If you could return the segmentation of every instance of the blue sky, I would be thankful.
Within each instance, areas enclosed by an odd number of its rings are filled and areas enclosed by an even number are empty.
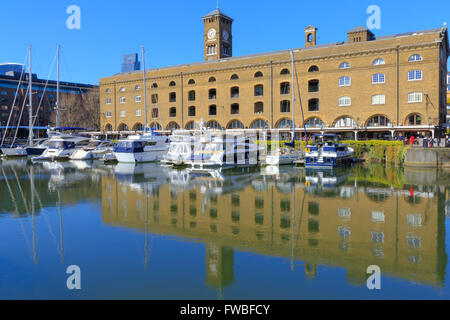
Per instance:
[[[109,76],[120,71],[122,54],[138,52],[143,44],[147,51],[147,66],[155,67],[203,61],[203,23],[201,17],[215,9],[217,0],[198,0],[194,1],[178,0],[165,1],[145,0],[110,1],[100,0],[39,0],[4,1],[0,23],[3,36],[0,53],[0,62],[23,62],[28,45],[33,44],[33,71],[43,78],[49,74],[57,44],[61,44],[61,80],[85,83],[97,83],[101,77]],[[378,5],[381,9],[381,30],[373,30],[377,36],[440,27],[445,22],[450,23],[450,0],[407,1],[343,0],[339,1],[261,0],[220,0],[220,9],[235,20],[233,27],[233,52],[234,56],[300,47],[304,45],[304,26],[313,25],[319,28],[319,44],[346,40],[346,32],[358,25],[365,25],[369,16],[366,12],[368,5]],[[67,7],[74,4],[81,8],[81,30],[68,30],[65,22],[69,16],[66,12]],[[56,78],[56,71],[50,78]]]

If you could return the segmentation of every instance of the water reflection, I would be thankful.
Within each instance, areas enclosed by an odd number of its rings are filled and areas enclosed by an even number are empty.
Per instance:
[[[300,168],[278,167],[225,171],[215,170],[203,173],[171,169],[155,164],[105,166],[86,162],[45,163],[32,166],[22,161],[10,161],[1,163],[0,190],[1,208],[0,215],[31,219],[31,235],[24,222],[19,218],[25,240],[29,245],[32,261],[39,264],[35,219],[39,217],[48,221],[46,208],[57,207],[58,223],[57,229],[46,223],[62,263],[65,264],[64,229],[72,227],[64,223],[64,211],[67,206],[90,201],[101,201],[101,220],[107,226],[142,232],[144,236],[142,267],[149,268],[154,235],[175,237],[191,242],[204,243],[206,260],[196,262],[204,265],[206,276],[205,283],[216,289],[220,299],[224,289],[236,283],[235,252],[251,252],[271,258],[281,258],[289,261],[288,272],[302,270],[308,279],[319,278],[318,267],[322,265],[345,268],[349,285],[364,285],[366,280],[366,267],[374,264],[380,266],[384,274],[407,281],[444,288],[446,264],[445,216],[450,174],[431,171],[387,169],[380,166],[358,167],[352,169],[332,171],[313,171]]]

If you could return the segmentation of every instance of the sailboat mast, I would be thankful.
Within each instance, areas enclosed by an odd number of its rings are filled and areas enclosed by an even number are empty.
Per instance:
[[[291,69],[292,79],[292,84],[291,88],[292,94],[292,139],[295,140],[295,99],[294,80],[294,53],[292,50],[290,51],[292,63]]]
[[[57,92],[56,111],[56,127],[59,128],[60,126],[59,114],[60,98],[60,82],[59,84],[60,76],[60,45],[58,45],[57,48]]]
[[[33,119],[32,92],[32,60],[31,51],[32,47],[30,44],[29,49],[29,138],[28,142],[29,146],[33,145]]]
[[[147,131],[148,125],[147,108],[146,89],[146,74],[145,55],[145,50],[144,46],[142,46],[142,50],[143,68],[143,81],[144,99],[144,104],[145,120],[145,124],[144,131]]]

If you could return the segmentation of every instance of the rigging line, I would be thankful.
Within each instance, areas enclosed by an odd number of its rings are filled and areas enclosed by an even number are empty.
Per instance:
[[[27,216],[29,216],[29,213],[30,211],[27,204],[22,187],[21,187],[19,179],[15,170],[13,170],[15,176],[19,189],[20,193],[22,197],[22,200],[24,204],[25,209],[27,212]]]
[[[52,73],[56,62],[57,54],[56,52],[50,70],[49,74],[46,81],[43,92],[42,91],[42,96],[39,103],[38,107],[37,107],[33,122],[33,126],[34,126],[37,118],[37,116],[43,101],[45,92],[46,92],[50,77]]]
[[[20,88],[24,73],[25,69],[25,64],[28,56],[28,52],[27,51],[23,65],[22,64],[22,69],[15,95],[13,101],[7,123],[5,131],[3,135],[2,141],[0,146],[3,146],[6,135],[14,109],[14,106],[17,99],[19,88]]]
[[[24,109],[27,99],[28,91],[29,93],[29,89],[28,87],[24,97],[24,101],[23,101],[20,114],[17,125],[14,137],[12,142],[11,145],[14,145],[15,142],[17,137],[18,132]]]
[[[300,91],[298,75],[296,65],[295,67],[295,63],[294,66],[295,74],[297,87],[299,98],[299,100],[301,111],[303,123],[303,125],[305,136],[305,140],[307,143],[307,133],[305,123],[304,113],[302,103],[301,93]]]
[[[21,226],[22,232],[24,236],[27,248],[31,257],[32,257],[32,253],[31,246],[23,225],[22,219],[20,219],[20,215],[16,200],[13,193],[10,185],[7,178],[3,168],[2,166],[2,173],[6,183],[12,200],[15,208],[15,212],[18,217],[19,217],[19,221]]]
[[[65,258],[64,251],[63,232],[63,222],[62,218],[61,199],[59,189],[57,190],[58,198],[58,208],[60,227],[60,248],[61,260],[62,264],[64,264]]]

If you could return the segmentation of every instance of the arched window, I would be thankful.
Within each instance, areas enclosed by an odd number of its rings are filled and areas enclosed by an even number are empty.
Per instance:
[[[423,60],[422,56],[418,54],[413,54],[415,55],[410,56],[408,60],[410,62],[422,61]]]
[[[344,97],[340,97],[338,103],[339,106],[351,106],[351,97],[347,96],[342,96]]]
[[[348,62],[344,62],[340,64],[339,69],[349,69],[351,67],[349,63]]]
[[[190,79],[188,82],[189,85],[191,85],[195,84],[195,80],[194,79]]]
[[[233,74],[230,79],[233,80],[238,80],[239,78],[240,77],[236,74]]]
[[[311,93],[315,93],[319,92],[319,80],[315,79],[313,80],[309,80],[308,85],[308,91]]]
[[[190,106],[188,109],[188,116],[193,117],[197,116],[196,115],[196,107],[194,106]]]
[[[281,95],[285,95],[290,93],[290,83],[288,82],[284,82],[280,84],[280,93]]]
[[[215,105],[210,105],[208,109],[208,115],[211,116],[216,116],[217,114],[217,106]]]
[[[314,99],[310,99],[308,102],[308,111],[311,112],[318,112],[319,110],[319,99],[315,98]]]
[[[214,77],[210,77],[208,81],[208,82],[212,83],[210,82],[216,82],[216,78]]]
[[[157,83],[153,83],[151,86],[151,88],[158,88],[158,84]]]
[[[169,102],[176,102],[176,94],[175,92],[171,92],[169,95]]]
[[[126,91],[125,87],[122,87],[118,90],[121,92],[125,92]]]
[[[136,85],[135,87],[135,91],[137,91],[141,90],[141,86],[140,85]]]
[[[262,102],[256,102],[254,105],[254,113],[256,114],[260,114],[264,113],[264,103]]]
[[[238,98],[239,96],[239,87],[232,87],[230,90],[230,94],[231,98]]]
[[[290,73],[290,71],[286,68],[284,69],[282,69],[280,73],[280,75],[289,75]]]
[[[313,42],[313,34],[311,33],[310,32],[307,36],[307,42],[309,43]]]
[[[212,120],[208,122],[206,126],[207,128],[216,129],[222,129],[221,125],[216,121],[214,120]]]
[[[176,117],[176,107],[171,107],[169,110],[169,117],[173,118]]]
[[[176,82],[175,81],[171,81],[169,84],[169,88],[170,87],[176,86]]]
[[[279,120],[276,125],[275,127],[278,129],[292,128],[292,120],[287,118],[282,118],[284,119]]]
[[[254,76],[255,78],[262,77],[263,77],[263,73],[259,71],[257,72],[256,72]]]
[[[320,118],[314,117],[312,118],[310,118],[305,121],[305,125],[303,125],[307,128],[320,128],[324,127],[324,123],[323,122]]]
[[[376,115],[372,117],[367,121],[367,127],[388,126],[391,124],[390,120],[386,117],[382,115]]]
[[[111,124],[107,124],[105,127],[105,131],[108,131],[109,132],[113,130],[112,125]]]
[[[318,66],[315,65],[311,66],[308,70],[308,72],[318,72],[319,70]]]
[[[357,126],[357,124],[352,118],[345,116],[337,119],[334,123],[334,127],[337,128],[352,128]]]
[[[144,126],[143,125],[142,123],[136,123],[133,127],[133,131],[142,131]]]
[[[261,84],[259,84],[254,86],[254,96],[263,96],[264,94],[264,86]]]
[[[280,102],[280,112],[283,113],[289,113],[290,111],[290,101],[288,100],[284,100]]]
[[[258,119],[254,121],[253,121],[251,125],[250,126],[251,129],[267,129],[268,127],[268,121],[266,121],[262,119]]]
[[[188,122],[185,126],[185,129],[188,130],[194,130],[195,124],[195,122],[193,121]]]
[[[162,130],[162,126],[157,122],[153,122],[150,124],[150,128],[153,130]]]
[[[195,101],[196,97],[196,94],[195,90],[192,90],[188,92],[188,101]]]
[[[379,58],[378,58],[374,60],[372,64],[374,65],[372,66],[385,65],[385,61],[383,59]]]
[[[230,111],[231,115],[238,115],[239,113],[239,104],[232,104],[230,108]]]
[[[215,100],[217,95],[216,89],[212,88],[214,89],[209,89],[208,96],[209,100]]]
[[[111,89],[109,88],[108,88],[104,91],[107,93],[111,93]]]
[[[127,125],[123,123],[121,123],[120,125],[119,123],[118,130],[119,131],[129,131],[129,129]]]
[[[227,125],[227,129],[243,129],[245,128],[242,122],[238,120],[234,120],[232,121]]]
[[[179,127],[178,123],[174,122],[170,122],[167,126],[167,130],[175,130],[180,129],[180,125]]]
[[[339,85],[340,87],[349,86],[351,85],[351,78],[348,76],[344,76],[339,78]]]
[[[417,114],[413,114],[407,117],[407,123],[405,124],[412,126],[417,125],[421,125],[422,123],[422,119],[421,115]]]

